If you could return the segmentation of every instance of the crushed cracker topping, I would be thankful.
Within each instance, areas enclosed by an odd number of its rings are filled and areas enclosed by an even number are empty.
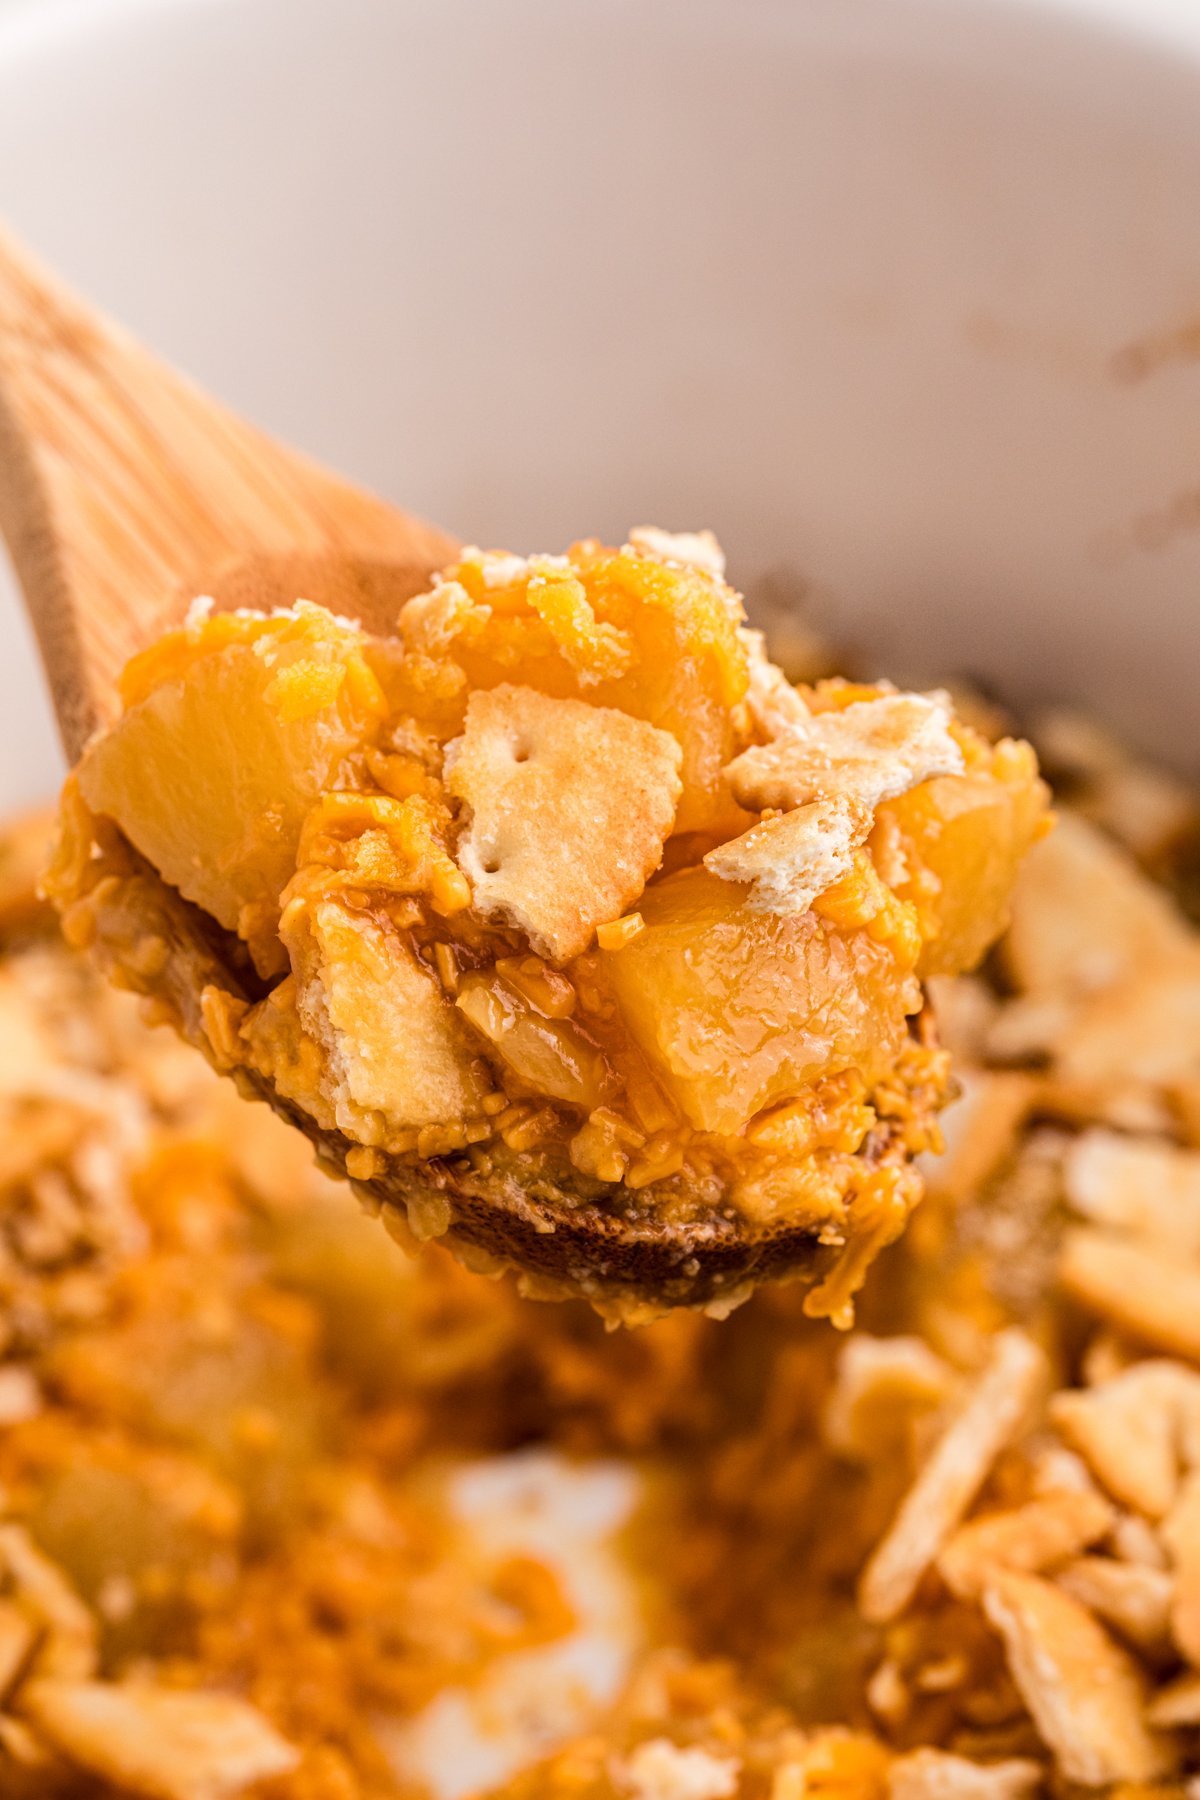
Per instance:
[[[1196,936],[1160,883],[1183,826],[1111,820],[1112,795],[1156,790],[1108,745],[1094,767],[1075,754],[1085,850],[1069,811],[1065,857],[1037,860],[1004,951],[1005,979],[937,993],[966,1079],[929,1200],[862,1298],[863,1330],[840,1342],[805,1319],[802,1293],[765,1289],[723,1322],[681,1313],[617,1337],[575,1306],[528,1308],[506,1284],[471,1278],[435,1244],[410,1262],[313,1167],[305,1147],[51,939],[28,893],[0,916],[0,1419],[0,1792],[17,1800],[251,1800],[445,1800],[451,1789],[519,1800],[691,1800],[1008,1800],[1094,1791],[1122,1800],[1190,1800],[1199,1774],[1200,1377],[1188,1296],[1200,1270],[1192,1207],[1200,1112],[1177,991],[1190,983]],[[526,1540],[529,1519],[569,1491],[589,1493],[594,1544],[616,1491],[637,1496],[607,1563]],[[511,1014],[569,1027],[581,1002],[574,978],[511,944],[497,979]],[[782,1141],[861,1129],[862,1088],[771,1109],[760,1129]],[[585,1160],[644,1158],[652,1137],[601,1100],[587,1114]],[[456,1016],[476,966],[429,951],[421,966],[437,1003]],[[400,799],[441,764],[413,734],[383,752]],[[1080,1065],[1081,1032],[1106,1001],[1140,1033]],[[585,1663],[614,1674],[556,1726],[545,1695]],[[478,1116],[526,1130],[538,1110],[485,1085]],[[454,1483],[484,1483],[469,1525],[452,1513]],[[561,1466],[538,1502],[531,1449]],[[505,568],[488,592],[504,602],[526,573]],[[517,1499],[510,1517],[495,1506],[497,1471]],[[413,1764],[414,1743],[442,1745],[433,1764]],[[899,882],[904,844],[880,847]]]
[[[1036,1346],[1020,1332],[1012,1328],[996,1338],[988,1362],[909,1491],[887,1536],[879,1544],[862,1576],[859,1598],[864,1617],[883,1624],[904,1611],[920,1581],[980,1490],[995,1459],[1025,1420],[1044,1379],[1044,1361]]]
[[[1095,1788],[1119,1781],[1149,1781],[1173,1773],[1179,1762],[1174,1745],[1145,1722],[1143,1680],[1134,1662],[1075,1599],[1037,1576],[999,1570],[983,1595],[984,1612],[1003,1637],[1012,1675],[1064,1777]]]
[[[22,1693],[22,1710],[48,1743],[84,1771],[95,1774],[149,1800],[231,1800],[259,1781],[288,1773],[298,1765],[298,1753],[275,1732],[255,1709],[230,1695],[166,1692],[147,1686],[42,1679],[29,1683]]]

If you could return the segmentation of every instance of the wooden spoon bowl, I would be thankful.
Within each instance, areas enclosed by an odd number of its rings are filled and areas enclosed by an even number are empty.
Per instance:
[[[91,733],[115,713],[115,679],[128,658],[180,620],[196,594],[212,595],[218,607],[289,605],[301,595],[380,632],[392,629],[398,608],[455,555],[456,540],[339,479],[236,417],[60,287],[9,240],[0,235],[0,520],[39,640],[67,753],[74,762]],[[726,1306],[764,1275],[820,1280],[841,1253],[806,1227],[752,1229],[732,1213],[681,1226],[652,1216],[624,1187],[586,1184],[569,1169],[530,1192],[500,1160],[484,1176],[463,1156],[417,1165],[399,1160],[382,1176],[355,1186],[366,1204],[426,1235],[435,1220],[471,1261],[520,1266],[536,1291],[581,1293],[623,1315],[681,1304]],[[155,979],[187,1037],[207,1047],[197,1007],[206,978],[238,992],[234,945],[145,865],[127,894],[132,916],[114,921],[108,955],[126,985],[137,986],[116,940],[153,927],[170,947],[168,970]],[[308,1135],[324,1163],[344,1175],[351,1140],[321,1128],[263,1080],[240,1070],[239,1083]],[[902,1149],[881,1131],[867,1153],[872,1161],[903,1160]]]

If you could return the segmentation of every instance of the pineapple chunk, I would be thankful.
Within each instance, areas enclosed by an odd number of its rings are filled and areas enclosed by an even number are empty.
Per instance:
[[[904,976],[890,950],[861,931],[837,931],[811,911],[782,916],[751,910],[742,889],[693,867],[651,886],[639,904],[645,928],[622,947],[603,954],[627,1028],[693,1126],[703,1130],[735,1134],[761,1109],[794,1096],[810,1082],[854,1068],[869,1082],[881,1075],[897,1056],[905,1033],[905,1016],[920,1006],[917,984]]]
[[[487,1087],[480,1078],[462,1020],[434,977],[420,965],[400,933],[329,898],[288,917],[285,933],[299,979],[298,1010],[303,1026],[325,1051],[335,1123],[361,1143],[378,1142],[383,1132],[444,1124],[479,1115]]]
[[[879,808],[881,819],[891,815],[916,856],[927,892],[910,894],[903,883],[897,889],[904,898],[917,898],[926,943],[917,969],[920,976],[961,973],[973,968],[1007,925],[1017,872],[1030,847],[1048,828],[1047,791],[1037,774],[1036,758],[1028,745],[1007,740],[988,750],[978,745],[964,773],[934,777]]]
[[[248,942],[263,974],[280,968],[278,897],[294,870],[301,825],[307,811],[371,731],[375,718],[371,680],[354,679],[361,665],[361,636],[317,609],[304,607],[291,614],[253,621],[223,615],[176,634],[148,654],[159,660],[126,689],[132,701],[114,726],[90,745],[79,768],[80,791],[94,812],[110,816],[169,884]]]

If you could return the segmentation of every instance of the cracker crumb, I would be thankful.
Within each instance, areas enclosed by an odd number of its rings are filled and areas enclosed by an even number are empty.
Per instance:
[[[73,1677],[91,1675],[97,1664],[98,1632],[95,1618],[79,1597],[63,1570],[37,1547],[27,1529],[19,1523],[7,1521],[0,1525],[0,1567],[21,1609],[35,1621],[40,1633],[37,1662],[39,1673]]]
[[[0,1429],[34,1418],[42,1409],[42,1397],[39,1384],[32,1370],[24,1366],[13,1364],[0,1367]]]
[[[739,1766],[736,1760],[717,1756],[700,1747],[679,1747],[667,1738],[649,1739],[636,1747],[624,1760],[621,1776],[623,1789],[633,1800],[726,1800],[737,1793]]]
[[[768,739],[776,737],[789,728],[807,723],[811,716],[808,706],[793,684],[768,654],[764,632],[743,625],[739,630],[739,637],[746,651],[749,674],[749,685],[744,703],[749,723],[756,732]]]
[[[500,589],[510,586],[524,578],[529,572],[530,565],[527,559],[515,553],[480,549],[477,545],[465,546],[459,556],[459,563],[473,565],[478,568],[485,589]]]
[[[1028,1759],[1018,1758],[989,1763],[976,1762],[955,1754],[927,1747],[902,1755],[893,1763],[888,1776],[889,1800],[1032,1800],[1042,1785],[1044,1772],[1040,1764]]]
[[[15,1600],[0,1598],[0,1703],[4,1702],[27,1662],[37,1638],[37,1625]]]
[[[658,560],[697,569],[719,580],[724,579],[726,564],[725,555],[715,535],[708,528],[697,532],[671,532],[655,526],[640,526],[630,529],[628,543],[633,549]]]
[[[1143,1718],[1144,1682],[1134,1661],[1075,1599],[1039,1576],[999,1570],[983,1596],[984,1613],[1003,1639],[1011,1674],[1063,1777],[1094,1788],[1121,1781],[1144,1782],[1170,1775],[1179,1764],[1172,1741],[1150,1729]]]
[[[599,948],[606,950],[615,950],[632,941],[645,929],[645,923],[641,913],[635,912],[598,926],[596,935]]]
[[[477,636],[491,616],[491,607],[474,600],[460,582],[441,578],[430,591],[407,601],[398,615],[398,625],[407,645],[427,656],[436,657],[452,649],[457,642]]]

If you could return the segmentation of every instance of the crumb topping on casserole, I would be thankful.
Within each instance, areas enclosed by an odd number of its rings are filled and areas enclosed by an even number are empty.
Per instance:
[[[862,1297],[860,1330],[841,1338],[810,1323],[799,1286],[766,1286],[724,1323],[681,1309],[640,1331],[611,1334],[582,1306],[529,1307],[506,1281],[478,1281],[438,1244],[406,1257],[314,1165],[303,1138],[254,1105],[62,944],[32,895],[49,821],[22,821],[0,833],[0,1786],[7,1800],[468,1800],[801,1800],[1194,1800],[1200,1765],[1200,812],[1188,791],[1067,713],[1034,730],[1061,782],[1062,825],[1025,863],[1009,929],[983,974],[927,982],[961,1085],[920,1214]],[[106,905],[155,920],[163,884],[127,874]],[[803,1143],[818,1110],[798,1107],[752,1127]]]

